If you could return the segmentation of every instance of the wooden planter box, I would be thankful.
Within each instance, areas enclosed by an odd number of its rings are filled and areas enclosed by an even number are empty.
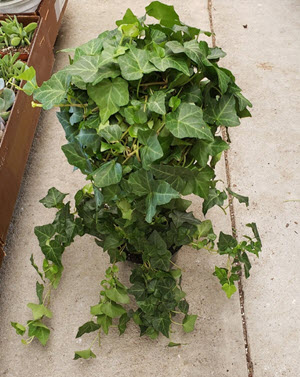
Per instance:
[[[38,121],[41,109],[39,108],[32,108],[31,104],[32,98],[22,92],[18,92],[7,123],[6,122],[5,132],[0,145],[0,267],[4,254],[4,247],[10,222],[12,217],[16,200],[18,196],[19,190]],[[54,57],[53,48],[67,3],[67,0],[43,0],[40,5],[36,14],[24,15],[18,15],[18,19],[25,25],[34,21],[39,23],[33,40],[31,46],[27,64],[34,67],[37,73],[37,81],[40,86],[44,81],[50,78],[54,62]],[[0,20],[5,19],[7,15],[0,15]]]

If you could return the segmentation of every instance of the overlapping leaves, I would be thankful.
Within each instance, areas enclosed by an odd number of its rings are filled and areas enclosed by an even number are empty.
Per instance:
[[[51,330],[42,322],[43,317],[51,317],[52,313],[47,307],[49,291],[44,283],[48,280],[51,288],[57,288],[63,271],[62,257],[65,249],[77,235],[90,234],[109,256],[113,266],[106,271],[106,277],[101,283],[102,288],[99,302],[91,308],[92,319],[79,328],[77,337],[94,332],[107,334],[112,327],[118,327],[121,335],[131,319],[139,326],[141,334],[154,339],[161,333],[169,338],[174,315],[179,315],[183,331],[193,331],[197,316],[189,313],[189,306],[181,287],[181,270],[172,268],[171,255],[183,245],[190,245],[197,249],[217,250],[228,257],[227,268],[216,267],[214,272],[228,298],[236,291],[235,282],[238,278],[242,265],[247,278],[251,267],[248,253],[258,254],[261,249],[261,241],[255,223],[248,224],[255,235],[240,242],[221,231],[217,242],[210,220],[200,221],[187,209],[191,203],[181,197],[192,194],[203,198],[202,211],[204,215],[215,205],[224,210],[227,194],[215,177],[214,168],[229,145],[220,137],[219,126],[234,127],[240,125],[240,118],[250,116],[251,103],[243,96],[231,72],[217,64],[225,54],[219,47],[209,48],[208,43],[200,39],[202,31],[181,22],[173,7],[154,0],[146,9],[146,14],[160,23],[145,24],[146,17],[138,18],[129,8],[121,20],[116,22],[118,28],[102,33],[96,38],[74,49],[66,49],[71,54],[69,65],[38,87],[32,70],[22,78],[27,82],[24,87],[45,110],[60,106],[58,118],[65,132],[68,143],[61,148],[71,166],[82,172],[90,182],[75,194],[75,210],[72,211],[70,202],[64,204],[65,194],[52,187],[41,201],[48,208],[56,208],[57,212],[53,223],[35,227],[35,233],[45,258],[41,272],[31,256],[31,263],[43,281],[35,283],[39,304],[30,303],[28,307],[32,310],[33,320],[28,322],[29,343],[36,336],[44,346]],[[116,263],[127,258],[138,260],[140,265],[133,269],[130,279],[132,286],[128,289],[118,280]],[[75,360],[96,357],[91,348],[75,352]],[[248,206],[248,198],[226,188],[231,197]],[[11,322],[18,335],[24,335],[26,327],[18,323]],[[130,302],[130,296],[135,298],[137,307],[134,311],[126,307]],[[169,347],[180,345],[170,341]]]

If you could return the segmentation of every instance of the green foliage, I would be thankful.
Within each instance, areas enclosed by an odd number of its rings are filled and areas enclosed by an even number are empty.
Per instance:
[[[15,15],[13,19],[9,16],[5,21],[0,21],[1,26],[0,27],[0,48],[2,49],[5,47],[24,47],[30,45],[34,32],[37,27],[37,23],[33,22],[24,27],[22,23],[19,22]]]
[[[248,224],[254,234],[253,238],[247,236],[241,241],[221,232],[217,240],[211,221],[197,219],[188,209],[191,203],[183,197],[193,194],[203,198],[203,216],[216,205],[226,212],[224,206],[228,199],[221,181],[216,180],[215,167],[222,154],[230,145],[219,136],[219,126],[236,127],[252,105],[242,94],[231,72],[219,66],[218,61],[226,55],[220,48],[210,48],[206,42],[200,40],[201,30],[182,23],[173,7],[154,1],[146,9],[147,15],[161,22],[147,25],[144,17],[138,19],[129,9],[122,20],[117,21],[117,29],[104,32],[94,39],[75,49],[69,65],[54,75],[38,89],[31,72],[27,72],[27,86],[31,88],[35,101],[46,110],[59,105],[58,119],[65,131],[68,143],[61,148],[69,163],[84,174],[88,183],[76,193],[74,209],[64,201],[66,195],[52,187],[41,201],[48,208],[57,208],[53,223],[35,227],[35,232],[44,257],[43,272],[31,261],[42,280],[48,282],[49,288],[41,284],[36,285],[39,305],[30,304],[34,318],[34,324],[50,314],[47,309],[51,288],[57,288],[63,269],[63,253],[77,235],[89,234],[95,238],[96,244],[109,254],[111,264],[101,285],[99,302],[90,308],[92,319],[79,328],[77,337],[93,332],[97,334],[89,349],[75,352],[75,359],[96,357],[91,348],[95,341],[115,327],[123,334],[130,321],[139,326],[140,334],[155,339],[160,333],[169,339],[173,325],[181,326],[184,332],[192,332],[198,315],[189,314],[189,305],[181,286],[182,271],[172,260],[172,255],[184,245],[228,256],[226,268],[216,267],[214,272],[228,298],[236,291],[235,283],[239,278],[242,265],[247,278],[251,267],[248,253],[258,254],[262,247],[255,223]],[[128,288],[119,281],[117,263],[127,259],[140,262],[133,267]],[[248,198],[235,193],[228,188],[229,194],[248,206]],[[41,335],[36,331],[31,333],[41,341]],[[169,341],[169,347],[181,345]],[[133,300],[135,310],[130,308]],[[20,334],[24,328],[18,328]]]
[[[25,63],[19,60],[18,59],[20,55],[20,53],[16,53],[12,55],[13,54],[9,53],[0,58],[0,77],[7,83],[10,79],[14,78],[17,85],[20,81],[16,78],[25,71],[26,67],[27,67]]]

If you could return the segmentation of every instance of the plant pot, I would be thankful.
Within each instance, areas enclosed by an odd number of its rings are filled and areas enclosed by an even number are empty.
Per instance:
[[[137,264],[143,264],[142,254],[138,254],[132,253],[126,249],[123,251],[125,252],[127,256],[126,255],[126,260]],[[182,246],[177,246],[173,245],[169,250],[173,256],[180,250]]]
[[[38,26],[34,32],[30,45],[26,47],[18,47],[6,48],[0,51],[0,54],[2,57],[10,53],[16,54],[14,53],[20,52],[20,56],[19,56],[18,60],[21,60],[25,62],[28,60],[33,43],[36,38],[37,33],[39,28],[39,24]],[[34,15],[19,15],[21,16],[17,16],[18,21],[24,25],[25,26],[33,22],[35,22],[39,23],[40,20],[38,16]],[[0,17],[0,21],[5,20],[8,16],[1,14]],[[1,12],[1,7],[0,10]]]
[[[5,126],[5,129],[0,142],[0,200],[1,204],[0,211],[0,267],[4,254],[4,246],[10,222],[13,212],[30,149],[40,112],[41,108],[32,108],[31,103],[32,99],[22,92],[18,92],[9,118]],[[26,25],[32,22],[38,22],[38,26],[35,31],[29,52],[28,61],[27,65],[35,67],[37,74],[37,81],[38,85],[49,78],[51,74],[54,62],[53,46],[58,32],[67,3],[66,0],[58,20],[56,17],[54,3],[43,0],[40,5],[41,15],[21,15],[16,18],[26,26]],[[0,15],[0,20],[5,20],[6,15]]]
[[[27,62],[29,56],[29,52],[27,53],[24,52],[19,54],[21,55],[18,57],[18,61],[19,60],[26,62]],[[12,51],[0,51],[0,53],[1,57],[2,57],[10,53]],[[13,54],[17,53],[19,51],[14,51]]]
[[[10,14],[26,13],[30,13],[35,12],[41,0],[8,0],[0,2],[0,12],[5,14],[12,13]]]

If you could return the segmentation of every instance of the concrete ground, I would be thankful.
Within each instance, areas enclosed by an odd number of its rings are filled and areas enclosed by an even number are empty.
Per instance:
[[[239,298],[237,294],[229,301],[221,290],[218,282],[212,275],[215,257],[186,248],[177,256],[177,262],[184,270],[184,288],[187,292],[192,312],[199,315],[195,332],[188,334],[174,332],[172,340],[188,344],[179,348],[166,348],[167,341],[163,338],[153,341],[139,337],[137,328],[132,324],[122,337],[113,331],[103,339],[102,348],[96,351],[98,358],[88,361],[72,361],[73,351],[89,346],[92,336],[86,335],[81,342],[74,339],[78,326],[89,319],[89,306],[97,302],[99,285],[109,260],[88,236],[77,240],[64,255],[65,271],[59,288],[53,296],[52,307],[55,317],[51,320],[52,334],[46,348],[35,342],[28,346],[22,345],[8,321],[25,322],[30,315],[26,302],[35,301],[35,273],[28,260],[32,252],[39,263],[43,260],[32,227],[51,221],[53,213],[37,202],[52,185],[73,195],[84,182],[79,172],[73,173],[60,149],[64,141],[64,135],[53,111],[45,113],[41,117],[16,209],[0,277],[0,377],[7,377],[84,377],[122,376],[127,377],[173,376],[188,377],[274,377],[281,376],[298,377],[300,369],[298,356],[299,348],[299,242],[300,206],[299,131],[300,85],[299,58],[300,6],[297,0],[278,1],[212,0],[212,16],[217,42],[228,54],[223,64],[232,69],[245,94],[254,103],[253,117],[243,120],[242,125],[231,131],[232,147],[228,155],[229,169],[233,190],[250,195],[250,207],[234,206],[238,234],[243,234],[245,222],[257,221],[263,244],[263,252],[260,259],[253,262],[252,278],[243,282],[245,301],[245,322],[248,331],[246,360]],[[111,29],[128,7],[141,16],[147,1],[70,0],[56,47],[60,49],[75,46],[89,40],[105,29]],[[166,1],[174,4],[183,21],[206,30],[210,28],[206,0]],[[216,209],[209,214],[217,228],[221,228],[228,232],[233,224]],[[60,54],[56,58],[55,71],[67,64],[67,56]],[[219,176],[226,181],[225,165],[223,160],[219,167]],[[129,266],[124,265],[121,272],[125,281],[129,273]],[[195,201],[193,209],[197,212],[200,203]]]

